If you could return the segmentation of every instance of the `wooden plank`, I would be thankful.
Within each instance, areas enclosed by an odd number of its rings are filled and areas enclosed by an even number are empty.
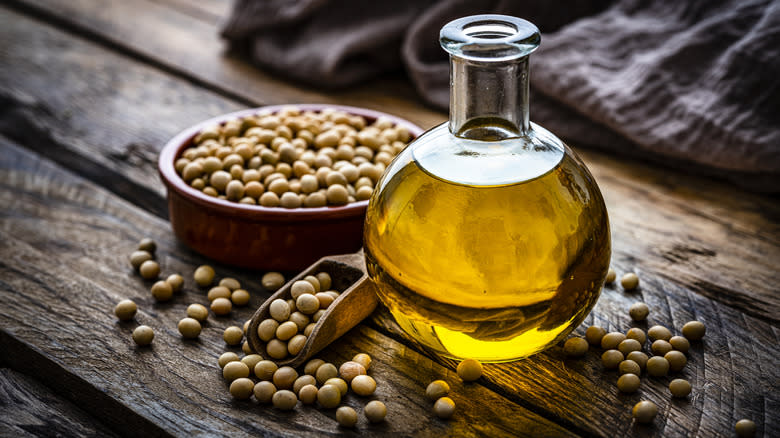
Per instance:
[[[575,333],[583,336],[587,327],[593,324],[601,326],[610,331],[625,331],[632,327],[646,328],[658,324],[668,327],[677,335],[685,322],[696,319],[705,322],[708,330],[704,342],[693,344],[684,370],[664,378],[653,378],[643,374],[641,390],[635,394],[622,394],[616,389],[617,371],[604,371],[600,358],[603,350],[592,347],[584,359],[569,359],[563,353],[561,345],[527,359],[509,364],[485,365],[485,379],[488,387],[499,388],[519,402],[537,406],[559,418],[577,425],[588,425],[587,432],[609,437],[609,430],[629,431],[646,436],[731,436],[734,424],[741,418],[753,419],[771,437],[771,431],[780,429],[780,395],[777,384],[780,380],[780,372],[772,365],[777,361],[780,338],[777,325],[754,318],[723,304],[703,296],[659,275],[641,273],[642,291],[628,293],[617,287],[605,287],[595,308]],[[651,400],[659,406],[659,416],[651,428],[632,423],[630,408],[641,400]],[[666,386],[675,378],[686,378],[694,387],[688,400],[672,399]],[[406,343],[413,343],[387,315],[374,315],[371,325],[395,334],[394,338]],[[632,322],[627,309],[636,301],[646,302],[651,309],[648,321],[640,323]],[[615,261],[612,265],[620,272],[636,265]],[[453,369],[458,363],[448,359],[439,359],[439,363]]]
[[[776,271],[771,262],[777,259],[777,208],[770,199],[736,192],[723,185],[704,179],[664,173],[658,169],[620,163],[604,155],[590,153],[585,155],[604,192],[611,213],[615,246],[615,264],[622,270],[633,269],[661,284],[668,283],[673,293],[677,277],[682,278],[685,295],[672,295],[683,303],[691,290],[705,294],[762,319],[757,321],[746,317],[760,331],[776,335]],[[562,367],[559,359],[546,359],[542,355],[520,364],[539,360],[532,366],[521,368],[526,379],[506,390],[505,395],[522,401],[524,406],[534,406],[540,398],[546,399],[551,418],[565,412],[561,419],[570,418],[585,422],[600,418],[604,421],[614,416],[630,423],[623,405],[610,408],[615,402],[609,386],[601,392],[593,389],[606,382],[595,378],[584,378],[578,373],[586,373],[585,369]],[[527,394],[521,389],[539,374],[559,379],[551,388],[569,388],[569,402],[556,404],[554,393]],[[627,321],[625,311],[633,297],[606,293],[599,305],[604,313],[604,321]],[[718,250],[715,256],[707,256],[708,251],[686,251],[668,247],[670,235],[695,249],[705,241]],[[591,392],[602,400],[592,414],[582,411],[591,407],[581,404],[572,394]],[[497,367],[499,376],[491,378],[495,389],[500,392],[504,383],[518,378],[519,373]],[[31,63],[20,58],[13,74],[18,76],[39,74],[43,68],[27,68]],[[586,433],[608,435],[614,424],[594,422]],[[45,26],[34,26],[34,21],[18,18],[22,32],[47,32]],[[712,284],[727,283],[725,290],[698,286],[684,276],[707,279]],[[79,142],[79,131],[67,128],[60,147],[67,148],[69,142]],[[106,99],[112,105],[141,105],[141,101],[123,95],[115,101]],[[151,111],[165,103],[165,95],[145,100]],[[132,63],[117,56],[120,67],[116,73],[121,76],[126,67],[132,68]],[[73,48],[100,56],[91,45],[81,43]],[[68,39],[67,35],[50,31],[52,43]],[[712,380],[705,383],[721,387],[734,387],[733,383]],[[697,426],[696,418],[689,418],[680,424]],[[18,88],[28,90],[23,80],[17,80]],[[595,354],[588,366],[598,367]],[[777,424],[771,414],[765,424]],[[753,407],[758,401],[752,399],[745,406]],[[661,388],[656,390],[660,401],[664,392]],[[776,345],[776,339],[769,338],[767,345]],[[73,68],[78,65],[65,62],[63,66]],[[92,122],[86,118],[80,122],[87,126]],[[44,47],[35,47],[41,53],[47,53]],[[137,125],[135,129],[143,133],[144,126]],[[743,401],[734,397],[734,407]],[[731,380],[741,380],[745,376],[737,375]],[[715,373],[714,377],[723,378],[724,373]],[[201,96],[208,102],[209,95],[205,93]],[[90,99],[88,90],[83,99]],[[700,411],[696,410],[690,416],[698,415]],[[674,265],[668,257],[676,258]],[[744,285],[753,279],[755,284]],[[99,153],[99,144],[93,148]],[[727,369],[722,363],[718,369]],[[726,279],[722,272],[730,273]]]
[[[73,378],[95,387],[97,400],[78,400],[96,416],[119,417],[107,402],[112,400],[124,406],[123,416],[134,415],[139,426],[127,433],[134,435],[159,434],[150,424],[172,435],[206,434],[280,436],[285,435],[306,436],[341,433],[332,412],[302,406],[290,413],[231,399],[215,361],[226,349],[221,337],[224,327],[243,323],[266,293],[257,285],[259,274],[217,267],[218,274],[236,276],[253,293],[252,304],[225,318],[211,317],[197,341],[183,341],[175,329],[189,302],[208,303],[203,291],[194,287],[191,276],[195,266],[205,261],[177,245],[165,221],[137,209],[107,192],[0,139],[0,200],[6,207],[0,214],[0,304],[0,345],[12,367],[49,360]],[[451,433],[473,436],[482,435],[569,436],[573,433],[477,384],[459,385],[451,371],[366,326],[359,326],[326,350],[321,357],[340,364],[361,350],[373,355],[372,373],[380,384],[374,397],[387,403],[390,413],[385,423],[373,426],[361,419],[357,432],[391,436],[404,435],[439,436]],[[171,303],[158,304],[149,296],[148,285],[132,272],[125,257],[142,236],[150,236],[158,242],[157,256],[165,274],[180,272],[186,279],[184,292]],[[449,422],[433,418],[423,390],[429,381],[441,376],[453,382],[453,397],[460,407],[458,415]],[[139,304],[139,312],[134,321],[119,324],[111,311],[116,302],[129,297]],[[131,330],[141,322],[156,328],[156,337],[151,348],[136,348],[130,339]],[[45,382],[69,382],[55,371],[41,374]],[[366,399],[349,395],[345,403],[361,411]],[[41,358],[23,360],[34,353]]]
[[[245,109],[243,105],[219,96],[166,74],[152,67],[131,61],[126,57],[49,27],[10,10],[0,7],[0,40],[12,43],[0,45],[0,63],[5,67],[0,70],[0,132],[116,192],[120,192],[133,202],[163,217],[167,216],[167,206],[162,198],[164,192],[157,173],[157,153],[170,138],[187,126],[222,113]]]
[[[647,273],[663,277],[709,298],[736,308],[745,313],[777,324],[780,319],[780,272],[777,268],[780,257],[780,204],[772,197],[746,193],[722,182],[670,172],[654,167],[624,162],[606,155],[588,152],[582,154],[600,186],[609,210],[613,248],[612,260],[623,264],[625,272]]]
[[[324,92],[292,83],[282,75],[274,75],[261,71],[241,59],[227,53],[214,24],[205,22],[173,8],[146,0],[106,0],[98,7],[90,0],[13,0],[11,4],[31,10],[88,35],[176,72],[201,84],[255,106],[273,104],[300,103],[328,103],[361,106],[379,110],[391,109],[396,114],[424,127],[430,127],[443,121],[447,117],[441,112],[425,108],[406,79],[382,78],[341,91]]]
[[[32,377],[3,367],[0,371],[0,406],[3,406],[3,413],[0,417],[0,436],[13,436],[18,438],[48,436],[100,436],[109,438],[119,436],[113,432],[102,423],[71,402],[59,396],[55,395],[45,386]]]

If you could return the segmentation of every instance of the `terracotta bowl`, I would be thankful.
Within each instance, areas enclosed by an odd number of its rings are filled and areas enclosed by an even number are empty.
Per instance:
[[[362,230],[368,201],[360,201],[337,207],[303,208],[290,209],[241,204],[208,196],[186,184],[175,170],[174,163],[203,128],[257,113],[261,109],[279,110],[284,106],[269,106],[226,114],[199,123],[181,132],[166,144],[159,157],[159,172],[166,187],[170,220],[174,232],[178,239],[194,250],[220,263],[263,270],[301,270],[323,256],[355,252],[362,246]],[[296,106],[304,110],[318,111],[327,108],[334,108],[366,118],[369,124],[382,115],[407,128],[414,138],[424,131],[410,122],[388,114],[361,108],[320,104],[301,104]]]

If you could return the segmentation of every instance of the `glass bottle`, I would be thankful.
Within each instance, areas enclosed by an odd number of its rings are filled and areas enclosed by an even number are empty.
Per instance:
[[[450,55],[450,120],[424,133],[398,155],[378,182],[367,211],[364,244],[368,273],[378,287],[378,294],[403,330],[428,349],[444,356],[494,362],[515,360],[536,353],[564,338],[583,320],[598,298],[610,261],[610,232],[606,208],[596,182],[579,157],[552,133],[529,121],[529,56],[540,44],[540,33],[534,25],[520,18],[498,15],[482,15],[456,19],[442,28],[439,42]]]

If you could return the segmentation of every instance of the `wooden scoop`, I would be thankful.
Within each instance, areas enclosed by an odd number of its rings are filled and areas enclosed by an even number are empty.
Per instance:
[[[252,349],[266,359],[271,360],[281,366],[297,367],[341,336],[373,312],[378,303],[374,283],[367,277],[363,253],[362,249],[358,253],[324,257],[313,264],[283,286],[263,303],[251,318],[246,337]],[[290,291],[292,284],[308,275],[315,275],[320,272],[326,272],[331,276],[332,282],[331,289],[342,292],[327,309],[308,338],[302,350],[297,355],[278,360],[268,357],[265,347],[266,343],[259,338],[257,328],[263,320],[270,318],[269,307],[272,301],[279,298],[287,300],[292,298]]]

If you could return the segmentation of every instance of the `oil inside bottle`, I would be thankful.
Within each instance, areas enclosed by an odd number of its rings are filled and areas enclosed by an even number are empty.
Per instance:
[[[402,328],[423,345],[444,356],[494,362],[513,360],[538,352],[568,334],[586,316],[598,298],[610,259],[610,238],[607,214],[601,195],[590,173],[576,155],[553,135],[535,124],[521,137],[503,134],[501,125],[483,119],[455,137],[445,123],[427,132],[401,153],[386,170],[368,206],[364,239],[367,267],[382,300]]]

